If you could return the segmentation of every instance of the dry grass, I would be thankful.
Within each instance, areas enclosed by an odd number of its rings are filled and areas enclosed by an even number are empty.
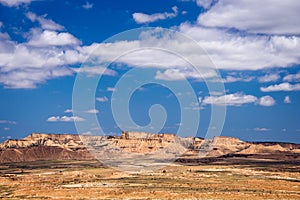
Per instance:
[[[204,164],[191,166],[175,164],[159,171],[150,173],[135,173],[129,174],[101,166],[94,161],[45,161],[38,162],[4,165],[0,166],[0,199],[92,199],[252,199],[300,199],[300,169],[299,165],[290,164],[272,165],[264,165],[212,164]]]

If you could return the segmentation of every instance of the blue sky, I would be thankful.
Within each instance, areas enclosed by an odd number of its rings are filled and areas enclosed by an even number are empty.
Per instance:
[[[147,77],[164,84],[150,83],[138,88],[131,96],[128,107],[132,118],[138,127],[147,126],[151,120],[148,112],[152,105],[159,104],[163,106],[167,115],[165,123],[160,131],[176,133],[180,127],[185,127],[186,135],[205,137],[208,130],[216,128],[209,125],[213,109],[226,106],[226,115],[221,135],[235,137],[251,141],[280,141],[300,143],[300,52],[300,25],[299,18],[300,2],[291,0],[282,1],[276,0],[261,1],[257,0],[179,0],[175,1],[143,0],[98,1],[74,0],[65,1],[53,0],[0,0],[0,140],[23,137],[33,132],[60,133],[78,133],[74,122],[88,124],[87,134],[96,134],[99,129],[97,124],[89,123],[89,116],[96,116],[101,127],[105,134],[120,134],[121,130],[116,123],[111,106],[117,83],[131,69],[145,70]],[[85,114],[79,115],[72,107],[73,89],[75,80],[82,73],[89,80],[101,77],[94,94],[92,107],[82,110]],[[169,49],[176,48],[187,58],[200,65],[204,63],[200,54],[206,51],[214,66],[214,71],[203,69],[202,77],[195,73],[189,64],[164,52],[145,49],[125,56],[113,62],[113,58],[124,53],[127,49],[140,48],[148,44]],[[155,38],[146,31],[144,35],[115,35],[128,30],[149,27],[163,28],[177,31],[171,37],[165,31],[160,38]],[[176,94],[167,85],[173,85],[180,89],[187,82],[193,89],[193,96],[189,92]],[[200,122],[190,117],[184,124],[181,120],[181,113],[200,114]],[[224,85],[224,91],[220,93],[208,89],[207,82]],[[97,65],[89,66],[81,65],[91,58],[97,58]],[[189,107],[180,108],[180,101],[192,99]],[[198,130],[189,132],[189,126],[192,122],[197,124]],[[122,130],[141,130],[128,124]],[[201,52],[194,49],[193,42],[205,51]],[[129,79],[133,82],[144,77],[137,76]],[[181,41],[181,35],[190,39]],[[111,63],[106,69],[102,66],[106,63]],[[221,75],[218,79],[216,72]]]

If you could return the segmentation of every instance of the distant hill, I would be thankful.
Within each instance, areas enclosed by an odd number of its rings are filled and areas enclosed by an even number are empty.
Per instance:
[[[267,159],[286,160],[300,160],[300,144],[268,142],[248,142],[242,141],[236,138],[220,136],[216,137],[212,140],[205,140],[202,138],[181,138],[173,134],[156,134],[140,132],[123,132],[121,136],[83,136],[68,134],[55,134],[33,133],[22,139],[12,140],[8,140],[0,144],[0,163],[17,162],[44,160],[91,160],[95,158],[89,152],[84,144],[88,143],[102,151],[106,151],[103,147],[108,143],[116,148],[118,151],[145,154],[158,151],[167,147],[174,143],[184,146],[186,150],[182,157],[196,157],[199,155],[205,155],[205,157],[214,158],[241,157],[254,157]]]

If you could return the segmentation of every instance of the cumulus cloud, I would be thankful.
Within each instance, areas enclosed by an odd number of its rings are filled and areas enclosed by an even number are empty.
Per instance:
[[[2,72],[6,72],[11,71],[17,69],[22,70],[33,70],[44,67],[46,69],[52,69],[58,66],[63,65],[74,64],[85,58],[78,50],[66,47],[49,47],[47,46],[38,48],[29,46],[25,43],[15,44],[11,41],[4,41],[2,52],[0,52],[0,66]]]
[[[259,98],[257,103],[262,106],[268,107],[271,106],[275,105],[276,102],[275,101],[271,96],[264,96],[260,98]]]
[[[298,20],[300,7],[300,1],[288,0],[283,1],[277,0],[267,0],[263,1],[257,0],[220,0],[212,7],[206,12],[202,14],[198,17],[198,23],[205,26],[210,27],[223,27],[234,28],[252,33],[276,34],[280,34],[299,35],[300,31],[300,21]]]
[[[300,72],[299,72],[295,74],[290,74],[286,75],[283,79],[284,81],[293,82],[299,82],[300,80]]]
[[[107,102],[108,100],[109,99],[105,96],[103,97],[97,97],[96,100],[100,102]]]
[[[33,22],[38,21],[43,29],[49,30],[53,30],[55,31],[60,30],[60,31],[64,29],[64,27],[54,22],[53,20],[47,19],[46,18],[42,16],[37,16],[35,13],[29,12],[27,13],[26,14],[27,18],[31,20]]]
[[[50,117],[46,120],[49,122],[72,122],[76,121],[78,122],[83,121],[86,119],[76,116],[54,116]]]
[[[1,79],[3,84],[7,87],[14,88],[34,88],[38,83],[42,83],[46,80],[57,77],[52,74],[70,75],[74,72],[80,72],[77,68],[72,69],[61,66],[67,66],[82,62],[89,55],[94,58],[99,64],[112,61],[119,55],[127,54],[117,60],[119,62],[136,67],[149,67],[168,68],[171,66],[176,67],[176,70],[167,70],[158,72],[156,78],[165,79],[171,79],[178,78],[178,72],[182,73],[186,76],[193,78],[200,78],[200,76],[189,72],[184,69],[189,65],[183,59],[172,54],[166,52],[150,49],[145,49],[128,54],[125,53],[132,49],[140,49],[150,44],[158,45],[158,48],[175,49],[181,52],[184,57],[201,67],[208,57],[201,52],[192,44],[186,41],[178,40],[167,37],[159,38],[144,37],[140,40],[132,41],[119,41],[112,43],[93,44],[89,46],[80,46],[80,42],[75,37],[68,33],[61,33],[54,31],[44,30],[31,39],[28,43],[23,43],[19,44],[7,39],[1,39],[2,45],[4,53],[0,53],[0,66],[2,72],[6,71],[21,70],[24,80],[18,78],[18,82],[11,76],[7,73],[3,75],[7,80]],[[223,30],[211,29],[211,30],[200,27],[196,27],[185,24],[180,27],[180,31],[192,37],[197,41],[199,45],[205,48],[218,69],[247,70],[255,70],[280,66],[287,67],[299,61],[300,42],[300,38],[273,37],[269,38],[265,36],[239,36],[234,33],[228,33]],[[92,74],[99,74],[104,70],[97,66],[94,68],[80,68],[81,72]],[[225,82],[241,81],[248,80],[231,76],[227,76]],[[29,80],[28,73],[37,74],[37,80]],[[295,42],[295,46],[290,48],[284,44]],[[116,72],[108,70],[106,75],[115,75]],[[177,75],[172,77],[168,76],[169,74]],[[280,40],[286,42],[278,42]]]
[[[0,74],[0,83],[4,84],[6,89],[7,88],[13,88],[17,89],[22,88],[36,88],[37,84],[42,83],[43,83],[47,80],[59,77],[65,76],[69,76],[73,74],[72,71],[67,68],[63,67],[59,68],[60,67],[53,67],[53,69],[39,69],[41,68],[33,69],[25,69],[9,71],[9,72],[2,74]]]
[[[88,1],[83,5],[82,6],[83,8],[87,10],[93,8],[94,4],[88,2]]]
[[[201,70],[200,73],[195,72],[197,71],[189,70],[171,69],[167,69],[162,72],[159,70],[156,72],[155,79],[160,80],[166,80],[170,81],[183,80],[187,78],[191,78],[199,80],[200,79],[210,78],[215,77],[217,76],[216,72],[212,70]]]
[[[247,34],[241,35],[237,32],[229,32],[223,29],[211,28],[206,28],[185,23],[179,26],[179,30],[180,32],[189,36],[196,40],[200,46],[206,50],[218,69],[241,70],[258,70],[267,68],[282,67],[288,67],[298,63],[300,58],[299,54],[300,48],[300,38],[296,36],[277,36],[255,35],[249,35]],[[192,57],[193,61],[200,62],[196,59],[193,59],[193,53],[190,51],[188,57]],[[183,48],[185,44],[180,44],[183,46],[177,48]]]
[[[3,5],[11,7],[18,6],[22,4],[28,4],[33,1],[35,0],[0,0],[0,3]]]
[[[67,66],[83,61],[86,56],[78,49],[80,42],[75,37],[68,33],[60,33],[53,31],[46,30],[42,31],[38,29],[33,29],[31,32],[31,36],[28,42],[18,43],[10,39],[10,37],[0,37],[0,43],[1,47],[0,54],[0,81],[4,86],[6,88],[35,88],[38,84],[43,83],[47,80],[59,77],[73,75],[74,71]]]
[[[240,106],[244,104],[254,103],[257,101],[257,97],[256,97],[252,95],[247,95],[240,93],[236,93],[232,94],[228,94],[221,96],[208,96],[203,99],[202,102],[203,105],[209,104],[225,106]]]
[[[95,109],[91,109],[84,112],[91,114],[95,114],[99,113],[99,110]]]
[[[197,5],[202,7],[206,9],[210,8],[212,4],[214,1],[215,0],[196,0]]]
[[[190,36],[198,42],[198,44],[206,50],[218,69],[245,70],[256,70],[275,67],[287,67],[298,62],[299,58],[300,44],[300,39],[296,37],[289,38],[282,36],[273,37],[261,36],[241,36],[236,33],[229,33],[224,30],[212,29],[208,29],[187,24],[180,25],[179,31]],[[102,61],[110,61],[117,56],[127,52],[131,49],[137,49],[145,47],[150,43],[156,45],[160,48],[179,50],[182,56],[202,67],[205,59],[204,51],[199,53],[199,46],[196,47],[190,42],[178,39],[176,35],[173,37],[154,38],[150,36],[144,37],[138,41],[122,41],[97,45],[95,44],[90,47],[84,47],[83,50],[88,51],[95,48],[100,49],[93,56],[101,57]],[[138,67],[162,67],[167,68],[171,66],[175,66],[182,69],[188,65],[184,60],[169,53],[151,49],[144,49],[140,51],[134,52],[119,59],[120,62]],[[295,43],[295,46],[289,47],[289,43]],[[262,52],[259,54],[256,52]]]
[[[59,33],[55,31],[45,30],[41,33],[39,33],[39,30],[34,30],[32,35],[33,35],[31,39],[29,40],[28,45],[39,47],[52,46],[68,46],[66,45],[76,46],[80,44],[81,42],[76,38],[72,35],[66,32]]]
[[[293,84],[295,85],[288,83],[283,83],[279,84],[271,85],[267,87],[262,87],[259,89],[263,92],[268,92],[285,91],[300,91],[300,84]]]
[[[88,46],[83,46],[79,40],[71,34],[67,32],[61,32],[62,27],[54,22],[45,18],[45,16],[39,17],[32,13],[27,13],[27,17],[33,21],[38,21],[41,25],[42,29],[31,29],[30,36],[27,41],[20,43],[11,40],[8,34],[4,33],[0,34],[0,81],[6,88],[34,88],[39,84],[53,78],[72,75],[76,72],[83,72],[92,75],[98,75],[102,73],[113,76],[117,73],[112,70],[103,71],[101,64],[112,61],[121,55],[125,55],[118,59],[118,62],[135,67],[154,67],[159,68],[155,78],[167,80],[180,79],[178,74],[182,74],[186,77],[201,79],[199,75],[186,70],[189,65],[186,61],[179,57],[165,51],[161,51],[145,48],[149,46],[156,46],[160,49],[178,50],[183,57],[201,67],[205,68],[207,63],[208,57],[204,54],[204,50],[199,53],[199,46],[204,48],[209,55],[211,59],[215,64],[217,69],[232,70],[257,70],[276,67],[288,67],[299,63],[300,57],[300,38],[296,36],[241,35],[236,32],[229,32],[223,29],[213,28],[208,28],[201,26],[184,23],[177,27],[178,31],[193,38],[200,46],[196,45],[189,41],[180,39],[178,32],[173,35],[167,34],[157,38],[153,36],[152,32],[143,32],[139,40],[127,41],[118,41],[111,43],[95,43]],[[89,56],[94,59],[100,66],[77,68],[69,68],[73,65],[83,62]],[[224,78],[224,82],[232,82],[250,80],[253,78],[238,77],[230,75]],[[126,55],[131,49],[137,49],[139,50]],[[174,70],[168,70],[171,66]]]
[[[155,79],[160,80],[184,80],[185,78],[186,77],[182,74],[181,74],[179,70],[169,69],[165,70],[164,72],[158,71],[157,72],[155,76]]]
[[[182,73],[186,76],[197,78],[199,76],[184,70],[188,65],[183,59],[172,54],[166,52],[149,49],[145,49],[128,54],[125,53],[133,49],[141,49],[149,44],[156,45],[160,48],[175,49],[181,52],[183,56],[201,67],[208,57],[201,52],[194,45],[187,41],[176,40],[177,36],[157,38],[144,34],[141,40],[129,41],[118,41],[114,43],[103,43],[99,44],[95,43],[89,46],[81,46],[77,39],[69,33],[61,33],[54,31],[45,30],[30,39],[29,44],[25,43],[17,44],[13,41],[2,38],[4,55],[0,53],[0,63],[1,71],[12,71],[12,69],[21,69],[22,74],[31,73],[41,77],[36,80],[28,80],[28,76],[22,76],[25,80],[19,79],[18,83],[10,76],[6,72],[5,76],[8,80],[2,81],[7,87],[18,88],[30,88],[35,87],[37,83],[41,83],[46,80],[57,77],[51,74],[69,75],[73,72],[78,72],[79,68],[71,70],[67,68],[61,69],[61,66],[66,66],[82,62],[89,55],[97,60],[98,63],[110,62],[120,55],[127,54],[117,60],[119,62],[137,67],[148,67],[169,68],[171,65],[178,68],[175,70],[167,70],[158,72],[157,78],[166,79],[178,78],[178,72]],[[218,69],[249,70],[256,70],[269,67],[280,66],[287,67],[299,61],[300,39],[296,37],[289,38],[281,36],[280,37],[252,36],[240,36],[235,33],[228,33],[224,30],[210,29],[184,24],[180,26],[179,31],[195,39],[199,45],[206,49]],[[92,74],[99,74],[104,70],[99,67],[93,68],[81,68],[80,71]],[[241,81],[246,79],[231,76],[225,78],[225,82]],[[116,73],[112,71],[106,71],[112,76]],[[170,74],[177,75],[170,78]],[[37,73],[32,73],[33,68]],[[53,74],[51,71],[59,71]]]
[[[289,104],[291,103],[291,100],[289,96],[285,96],[284,101],[284,103]]]
[[[118,73],[114,70],[105,68],[101,66],[91,66],[93,67],[88,66],[84,66],[80,68],[72,68],[72,70],[78,73],[85,73],[90,76],[95,75],[101,75],[116,76],[117,74]]]
[[[178,9],[177,6],[173,6],[172,8],[173,12],[171,13],[164,12],[164,13],[147,14],[141,13],[133,13],[133,19],[134,19],[136,23],[140,24],[147,23],[151,23],[160,20],[164,20],[168,18],[172,18],[176,17],[178,13]]]
[[[258,78],[258,81],[261,83],[271,82],[275,82],[279,80],[280,79],[280,75],[278,74],[269,74],[265,75],[261,77]]]
[[[242,82],[249,82],[255,79],[253,78],[255,77],[247,76],[233,76],[230,75],[226,76],[226,77],[219,80],[214,80],[217,81],[222,81],[224,83]]]
[[[172,81],[183,80],[189,78],[195,79],[197,80],[201,80],[209,78],[212,78],[217,76],[216,72],[213,70],[202,70],[199,72],[197,72],[193,70],[175,69],[167,69],[163,71],[158,70],[154,78],[158,80],[163,80]]]
[[[67,109],[63,112],[66,113],[73,113],[73,110],[71,109]]]

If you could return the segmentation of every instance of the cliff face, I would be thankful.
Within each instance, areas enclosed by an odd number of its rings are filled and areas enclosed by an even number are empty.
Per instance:
[[[123,132],[120,137],[114,136],[84,136],[65,134],[54,134],[34,133],[22,139],[16,140],[10,140],[6,141],[0,145],[0,163],[9,162],[16,162],[42,160],[79,160],[94,159],[86,148],[84,144],[89,144],[95,147],[99,147],[101,152],[101,147],[109,143],[117,148],[121,151],[126,152],[142,153],[143,154],[158,151],[173,144],[179,144],[187,148],[186,154],[197,156],[204,151],[206,156],[213,157],[219,157],[233,155],[237,156],[246,155],[274,155],[279,155],[279,157],[283,155],[289,155],[289,157],[285,156],[284,159],[291,158],[299,158],[300,152],[300,144],[276,143],[254,143],[242,141],[236,138],[226,137],[216,137],[212,140],[205,140],[201,138],[181,138],[173,134],[155,134],[140,132]]]
[[[3,142],[5,143],[0,144],[0,149],[15,148],[21,148],[39,146],[60,147],[66,149],[71,150],[75,148],[84,148],[83,144],[78,135],[60,134],[51,134],[37,133],[33,133],[22,139],[16,140],[10,140]]]
[[[0,145],[0,162],[21,162],[25,161],[48,160],[61,160],[84,159],[94,159],[85,148],[83,144],[78,135],[60,134],[51,134],[37,133],[33,133],[28,136],[22,139],[16,140],[8,140],[1,144]]]

